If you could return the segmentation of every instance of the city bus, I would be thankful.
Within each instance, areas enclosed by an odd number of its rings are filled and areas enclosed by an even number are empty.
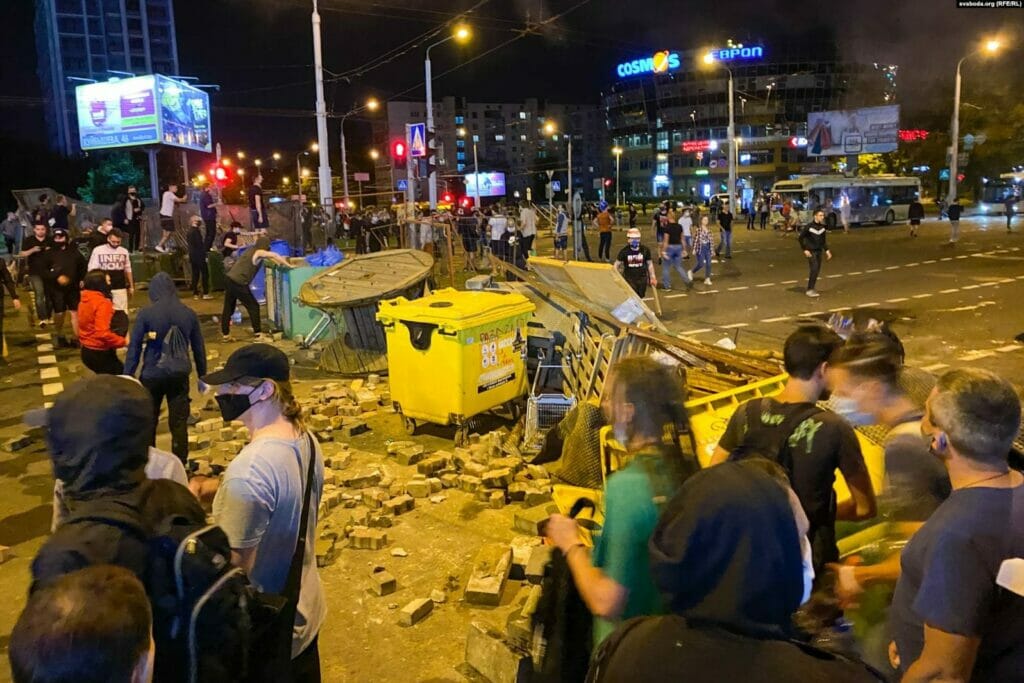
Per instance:
[[[790,222],[805,223],[812,221],[813,212],[819,207],[825,209],[827,224],[831,227],[841,224],[840,209],[841,199],[844,194],[850,201],[850,224],[878,223],[889,225],[897,221],[907,221],[909,204],[920,195],[920,182],[918,178],[883,175],[852,177],[837,175],[807,175],[777,182],[772,186],[773,200],[773,212],[779,211],[784,202],[789,201],[792,208]]]
[[[998,179],[983,178],[983,182],[977,205],[978,211],[983,215],[1000,215],[1005,214],[1005,202],[1007,197],[1013,195],[1019,203],[1024,193],[1024,171],[1015,171],[1001,174]],[[1014,210],[1020,211],[1019,207]]]

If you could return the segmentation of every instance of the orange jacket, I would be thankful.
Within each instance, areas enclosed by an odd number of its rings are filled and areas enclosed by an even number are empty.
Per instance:
[[[114,310],[112,301],[108,299],[100,292],[89,290],[82,290],[78,311],[79,325],[79,338],[81,346],[93,350],[105,350],[123,347],[127,345],[127,340],[111,330],[110,325]]]

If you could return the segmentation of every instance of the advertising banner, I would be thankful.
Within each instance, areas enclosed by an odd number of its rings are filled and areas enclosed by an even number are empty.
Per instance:
[[[466,195],[475,197],[477,194],[481,197],[498,197],[506,194],[504,173],[496,172],[489,172],[491,173],[465,174]],[[479,194],[477,190],[478,175],[479,177]]]
[[[840,156],[856,154],[893,152],[897,150],[899,137],[899,104],[877,107],[808,113],[807,156]]]
[[[164,144],[204,152],[212,152],[209,98],[206,92],[180,81],[161,75],[156,75],[157,82],[162,135],[161,140]]]

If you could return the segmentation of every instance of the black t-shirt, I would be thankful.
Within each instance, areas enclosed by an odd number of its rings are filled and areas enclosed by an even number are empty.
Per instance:
[[[725,230],[731,230],[731,226],[733,219],[733,213],[726,211],[722,211],[718,216],[718,221],[721,227]]]
[[[651,262],[651,254],[649,249],[641,244],[638,250],[634,250],[628,246],[622,248],[617,256],[617,261],[624,263],[623,275],[627,281],[636,282],[646,282],[649,276],[648,267]]]
[[[263,195],[261,186],[253,184],[248,188],[248,206],[250,210],[257,210],[256,197],[260,197],[260,204],[259,209],[261,212],[265,211],[265,205],[263,202]]]
[[[49,269],[48,259],[46,252],[54,246],[49,236],[39,241],[33,233],[24,238],[21,247],[22,252],[37,246],[42,247],[41,251],[29,255],[26,260],[29,275],[33,276],[46,277]]]
[[[51,217],[53,222],[52,226],[54,229],[61,228],[66,230],[69,225],[69,220],[70,210],[65,206],[61,205],[57,205],[54,209]]]
[[[87,242],[89,253],[98,246],[100,246],[108,243],[108,237],[109,233],[104,233],[97,229],[90,234]]]
[[[903,671],[920,657],[924,642],[924,624],[945,632],[981,639],[971,681],[1020,681],[1024,666],[1024,598],[998,586],[994,580],[1004,559],[1024,556],[1024,484],[1014,489],[980,487],[955,490],[908,543],[901,556],[901,576],[896,587],[890,612],[890,620]]]
[[[682,227],[677,223],[669,223],[664,229],[664,233],[668,234],[668,245],[680,245],[683,243],[682,238]]]
[[[227,231],[220,240],[221,248],[221,252],[224,257],[229,257],[234,255],[239,245],[239,241],[240,236],[236,233],[232,231]],[[234,244],[238,245],[234,248],[228,248],[225,243],[230,239]]]
[[[825,563],[838,561],[835,533],[835,496],[833,488],[837,469],[847,478],[867,471],[857,437],[851,426],[839,416],[829,411],[820,410],[800,422],[787,437],[793,464],[791,485],[800,500],[809,521],[808,538],[812,547],[814,565],[817,569]],[[751,417],[750,423],[757,429],[776,430],[794,413],[808,411],[810,407],[808,403],[783,403],[769,398],[751,400],[736,410],[718,444],[724,450],[731,453],[743,443],[748,427],[747,411],[763,406],[760,415]],[[777,441],[786,436],[777,434]]]

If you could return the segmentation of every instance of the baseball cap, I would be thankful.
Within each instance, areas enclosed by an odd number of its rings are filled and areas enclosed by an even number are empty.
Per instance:
[[[218,385],[248,380],[263,380],[288,381],[290,377],[290,364],[287,356],[279,349],[269,344],[255,343],[236,349],[229,357],[223,369],[206,375],[201,380],[208,385]]]
[[[61,235],[62,236],[66,237],[68,236],[68,232],[66,229],[62,228],[57,228],[53,230],[53,236]]]

